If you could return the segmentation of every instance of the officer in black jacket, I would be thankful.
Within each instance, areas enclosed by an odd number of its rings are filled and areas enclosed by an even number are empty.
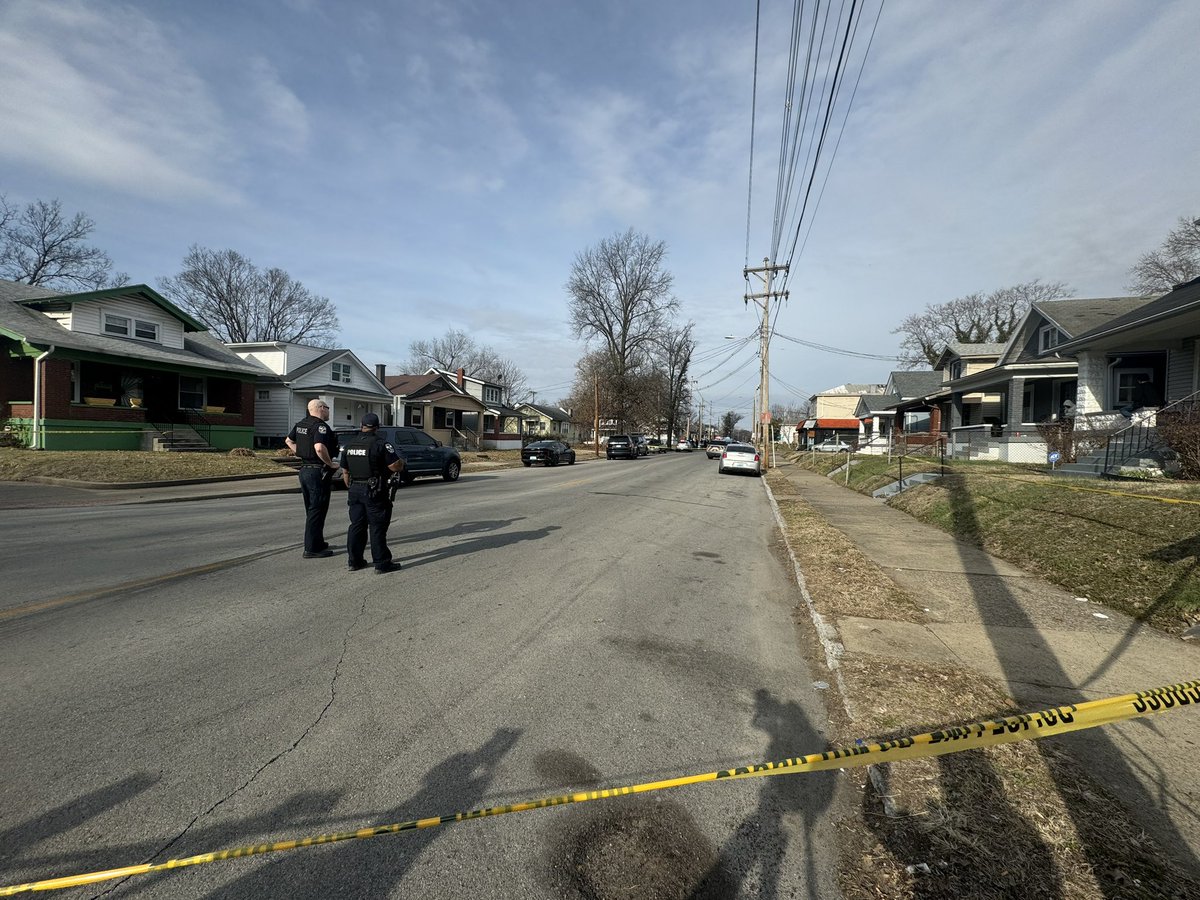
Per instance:
[[[368,529],[375,572],[382,574],[401,568],[400,564],[393,561],[386,540],[392,512],[392,502],[388,489],[389,475],[403,470],[404,462],[393,446],[378,436],[379,417],[373,413],[368,413],[362,419],[361,432],[348,440],[342,450],[340,459],[344,481],[348,490],[348,508],[350,523],[347,535],[348,567],[352,572],[366,567],[364,556]]]
[[[294,426],[285,439],[290,450],[302,460],[299,479],[306,514],[303,558],[324,558],[334,555],[322,535],[330,498],[330,483],[340,445],[335,432],[327,423],[330,414],[328,405],[320,399],[313,399],[307,405],[308,415]]]

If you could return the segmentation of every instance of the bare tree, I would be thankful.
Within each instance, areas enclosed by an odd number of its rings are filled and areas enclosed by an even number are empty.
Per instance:
[[[68,290],[82,288],[94,290],[128,283],[127,273],[112,273],[112,261],[103,251],[84,242],[96,226],[94,221],[81,212],[67,218],[58,199],[49,202],[37,200],[20,209],[14,209],[0,196],[0,274],[10,280],[56,289]]]
[[[450,329],[440,338],[411,341],[409,348],[409,361],[405,367],[416,373],[432,367],[452,372],[462,367],[465,373],[500,385],[503,390],[503,403],[510,405],[528,395],[528,383],[525,374],[515,362],[502,356],[489,346],[479,344],[471,337],[459,329]]]
[[[184,259],[182,269],[177,276],[159,278],[160,289],[165,296],[206,324],[223,341],[230,343],[273,341],[304,343],[321,347],[332,347],[339,325],[334,304],[327,298],[313,293],[282,269],[274,268],[261,271],[247,258],[231,249],[217,251],[193,245]]]
[[[685,405],[685,398],[688,393],[688,373],[696,345],[693,335],[694,323],[690,322],[686,326],[665,329],[657,340],[660,354],[662,386],[660,399],[656,406],[656,415],[666,426],[667,441],[672,440],[678,433],[677,425]]]
[[[908,316],[893,333],[903,335],[900,345],[902,364],[909,368],[935,364],[947,344],[952,341],[964,343],[1000,343],[1008,339],[1032,304],[1071,296],[1075,292],[1063,282],[1043,284],[1039,279],[1029,282],[998,289],[987,294],[977,292],[940,304],[927,304],[923,312]]]
[[[667,247],[631,230],[617,234],[580,253],[574,261],[568,283],[570,321],[575,337],[598,341],[609,362],[612,372],[615,407],[613,414],[620,426],[625,427],[629,417],[632,394],[631,378],[652,343],[662,335],[679,303],[670,293],[674,277],[662,267]]]
[[[1175,228],[1170,231],[1160,248],[1142,255],[1129,271],[1131,282],[1125,287],[1135,294],[1144,295],[1164,294],[1172,290],[1175,286],[1200,276],[1200,218],[1180,217]]]

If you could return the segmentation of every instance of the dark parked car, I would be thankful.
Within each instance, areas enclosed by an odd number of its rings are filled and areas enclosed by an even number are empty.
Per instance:
[[[576,461],[575,451],[566,443],[552,440],[545,440],[531,443],[522,449],[522,462],[524,466],[529,467],[534,463],[541,463],[548,466],[556,466],[563,462],[569,465],[574,465]]]
[[[644,434],[639,433],[635,433],[630,435],[635,445],[639,456],[648,456],[650,451],[649,444],[647,439]]]
[[[617,458],[636,459],[640,455],[636,444],[632,437],[628,435],[621,434],[611,436],[607,443],[606,456],[609,460]]]
[[[381,426],[377,430],[380,439],[390,442],[406,464],[401,473],[401,480],[408,485],[418,477],[439,476],[449,482],[457,481],[461,472],[461,456],[455,448],[443,446],[440,442],[419,428],[399,426]],[[346,429],[337,431],[340,443],[344,444],[348,438],[360,432]]]

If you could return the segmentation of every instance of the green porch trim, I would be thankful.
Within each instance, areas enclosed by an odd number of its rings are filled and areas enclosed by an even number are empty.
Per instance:
[[[45,450],[129,450],[138,451],[143,449],[143,435],[150,430],[144,423],[89,421],[50,419],[44,421],[40,432]],[[212,425],[208,440],[213,447],[222,450],[253,446],[253,427]],[[10,418],[6,424],[23,436],[27,446],[32,435],[33,420],[29,418]]]

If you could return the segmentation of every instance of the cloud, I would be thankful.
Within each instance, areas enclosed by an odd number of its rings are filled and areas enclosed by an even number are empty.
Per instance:
[[[207,197],[235,203],[236,195],[213,173],[214,160],[228,161],[237,154],[228,139],[219,110],[200,77],[180,61],[167,32],[135,10],[114,5],[97,12],[80,3],[48,4],[17,1],[0,26],[0,119],[0,156],[74,179],[165,200]]]
[[[249,77],[251,98],[256,104],[255,115],[251,120],[259,122],[266,142],[295,150],[302,149],[308,142],[310,130],[309,118],[304,105],[294,92],[283,83],[277,71],[265,58],[257,57],[251,61]]]

